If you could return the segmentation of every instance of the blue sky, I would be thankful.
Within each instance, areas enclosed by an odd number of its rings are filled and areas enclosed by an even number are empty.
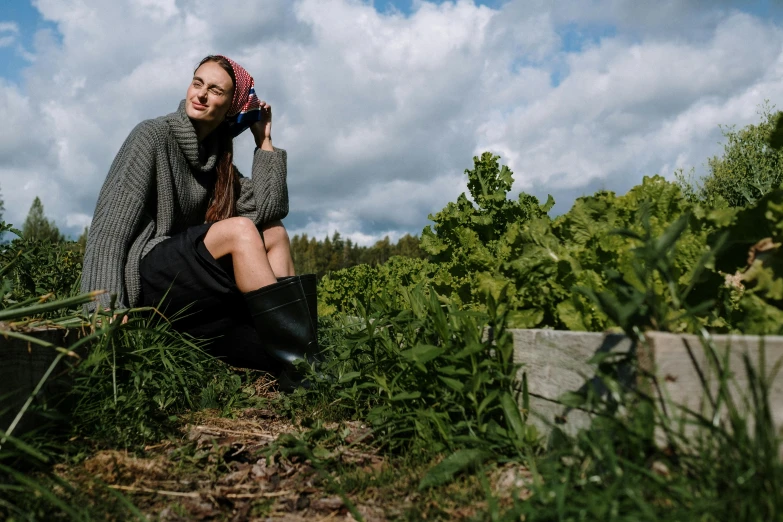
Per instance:
[[[20,81],[20,71],[30,63],[23,56],[19,49],[19,45],[27,51],[32,51],[35,33],[40,30],[50,30],[54,35],[58,35],[56,24],[45,21],[30,0],[3,0],[3,6],[0,12],[0,22],[15,22],[19,29],[18,44],[0,48],[0,77],[16,82]],[[378,0],[374,2],[376,9],[383,12],[393,8],[405,14],[410,14],[417,0]],[[495,8],[507,0],[484,0],[475,3]],[[444,0],[437,0],[433,3],[442,4]]]
[[[275,107],[275,144],[289,150],[290,231],[322,237],[335,231],[365,245],[388,234],[420,233],[429,213],[436,212],[466,189],[463,171],[471,166],[473,156],[490,150],[514,171],[514,192],[525,191],[544,199],[548,193],[556,198],[555,212],[566,212],[576,197],[604,189],[622,192],[656,172],[671,179],[678,168],[703,173],[708,158],[722,151],[720,125],[757,123],[759,106],[766,100],[783,107],[783,2],[712,0],[557,0],[413,1],[297,0],[39,0],[37,9],[27,0],[0,0],[0,115],[0,186],[8,222],[21,223],[36,195],[64,232],[77,235],[91,220],[98,191],[121,142],[139,121],[175,110],[197,59],[216,50],[238,59],[256,77],[257,88]],[[235,143],[235,161],[242,172],[251,172],[252,142],[241,135]]]
[[[418,0],[375,0],[373,3],[377,10],[383,11],[390,6],[406,14],[410,14]],[[509,0],[480,0],[474,3],[478,5],[484,5],[489,7],[496,8]],[[431,3],[442,4],[445,0],[436,0]]]
[[[24,59],[20,46],[29,52],[33,50],[34,37],[37,31],[45,29],[50,30],[56,35],[56,24],[44,21],[39,12],[29,0],[4,0],[2,10],[0,10],[0,22],[14,22],[18,27],[17,42],[11,45],[0,48],[0,76],[12,81],[19,81],[21,69],[29,65],[29,61]]]
[[[24,56],[25,52],[29,53],[34,50],[34,42],[36,31],[47,30],[55,39],[60,37],[57,24],[45,20],[30,0],[5,0],[0,16],[0,22],[12,22],[18,26],[17,40],[14,44],[0,48],[0,77],[12,82],[18,83],[22,80],[21,73],[30,63]],[[613,26],[579,26],[575,24],[567,24],[561,28],[560,33],[563,40],[563,50],[569,52],[581,50],[585,43],[595,43],[602,37],[612,35],[615,30]],[[410,15],[413,11],[415,4],[421,4],[420,0],[376,0],[372,3],[379,12],[388,12],[394,10]],[[476,0],[475,4],[497,9],[509,0]],[[563,71],[558,71],[551,76],[554,83],[558,84]],[[441,4],[448,0],[431,0],[432,4]]]
[[[0,16],[0,22],[11,22],[16,24],[19,30],[16,44],[0,47],[0,77],[13,82],[21,82],[21,72],[29,64],[29,60],[25,59],[23,51],[32,52],[34,48],[34,39],[37,31],[48,30],[56,39],[60,36],[55,23],[44,20],[39,12],[30,0],[5,0]],[[566,23],[557,28],[562,41],[562,51],[567,52],[580,52],[586,45],[595,45],[602,38],[614,36],[618,30],[612,24],[592,24]],[[772,0],[754,0],[743,2],[737,2],[733,7],[766,19],[780,20],[783,16],[783,3]],[[420,4],[422,0],[374,0],[372,3],[379,12],[398,11],[408,15],[412,13],[416,4]],[[481,5],[496,9],[501,7],[510,0],[475,0],[475,5]],[[557,67],[550,76],[554,85],[558,85],[566,71],[561,67]],[[441,4],[448,0],[430,0],[430,3]]]
[[[0,18],[0,22],[13,22],[19,27],[17,44],[0,47],[0,77],[16,82],[20,81],[20,73],[29,63],[20,51],[20,47],[30,53],[34,48],[34,39],[36,31],[47,30],[58,38],[57,24],[44,20],[39,12],[30,0],[4,0]],[[562,49],[566,52],[579,52],[586,43],[594,44],[604,37],[613,36],[617,28],[611,25],[569,23],[557,28],[562,41]],[[733,3],[732,8],[741,10],[762,18],[779,21],[783,16],[783,2],[772,0],[753,0]],[[374,0],[373,5],[381,12],[397,10],[408,15],[412,14],[415,4],[420,4],[422,0]],[[476,0],[475,4],[498,9],[509,0]],[[431,3],[440,4],[448,0],[430,0]],[[558,73],[552,77],[556,85],[560,78]]]

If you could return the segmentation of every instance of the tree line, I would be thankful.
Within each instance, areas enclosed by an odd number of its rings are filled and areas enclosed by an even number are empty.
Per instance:
[[[371,246],[362,246],[355,243],[349,238],[343,239],[339,232],[335,232],[331,237],[327,235],[323,240],[319,240],[306,234],[296,235],[291,239],[291,252],[296,270],[300,273],[315,273],[319,279],[327,273],[361,264],[378,265],[384,264],[391,256],[401,256],[415,258],[423,258],[428,256],[419,248],[419,237],[406,234],[393,243],[388,236],[376,242]]]
[[[43,204],[38,196],[36,195],[21,230],[21,238],[25,240],[57,242],[62,242],[66,241],[66,237],[61,233],[54,220],[48,219],[45,215]],[[86,244],[88,230],[86,226],[82,233],[75,242],[83,248]],[[3,221],[4,207],[4,201],[0,197],[0,221]]]
[[[306,234],[296,235],[291,239],[291,251],[296,270],[300,273],[316,273],[318,278],[329,272],[361,264],[378,265],[385,263],[391,256],[402,256],[416,258],[427,257],[420,248],[418,237],[407,234],[401,237],[393,244],[388,235],[371,246],[362,246],[355,243],[349,238],[344,239],[339,232],[334,232],[331,237],[327,235],[322,241]],[[62,242],[66,240],[54,221],[46,217],[43,205],[39,197],[35,197],[21,230],[22,239],[55,242]],[[76,242],[83,250],[86,244],[88,230],[86,226],[83,232]],[[4,210],[3,202],[0,197],[0,221]]]

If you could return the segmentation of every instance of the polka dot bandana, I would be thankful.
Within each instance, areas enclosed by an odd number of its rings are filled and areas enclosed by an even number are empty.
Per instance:
[[[216,55],[226,59],[231,64],[236,81],[232,102],[227,117],[232,135],[236,137],[249,127],[255,122],[260,120],[262,115],[261,112],[260,102],[255,92],[254,81],[251,75],[241,66],[229,58],[221,55]]]

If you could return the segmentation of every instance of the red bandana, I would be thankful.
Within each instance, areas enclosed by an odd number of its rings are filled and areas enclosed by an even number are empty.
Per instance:
[[[218,54],[217,56],[224,58],[231,64],[235,78],[235,85],[232,103],[227,116],[232,134],[236,136],[248,128],[253,123],[261,119],[260,101],[256,95],[254,87],[254,81],[251,75],[241,66],[229,58]]]

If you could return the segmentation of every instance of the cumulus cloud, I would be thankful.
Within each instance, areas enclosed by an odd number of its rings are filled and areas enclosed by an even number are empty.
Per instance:
[[[675,168],[699,167],[716,149],[714,144],[720,140],[719,123],[746,123],[756,119],[756,109],[767,99],[780,99],[783,89],[779,68],[783,38],[780,30],[745,14],[733,13],[716,26],[709,40],[697,42],[652,41],[645,43],[630,43],[614,38],[568,57],[570,74],[558,87],[532,104],[518,107],[506,115],[488,119],[480,129],[484,139],[479,141],[476,150],[488,148],[502,152],[517,173],[518,189],[551,190],[571,190],[600,179],[606,188],[613,189],[624,175],[638,181],[643,174],[671,174]]]
[[[6,203],[6,219],[20,224],[36,194],[41,197],[48,214],[74,236],[90,220],[99,188],[117,149],[136,122],[174,110],[200,57],[214,52],[230,55],[254,74],[259,94],[275,106],[274,143],[289,150],[290,231],[320,236],[337,231],[362,243],[422,230],[428,216],[466,189],[462,171],[472,165],[471,157],[486,149],[499,153],[515,172],[515,189],[556,196],[559,211],[567,210],[574,197],[601,188],[623,191],[649,173],[671,174],[678,167],[699,166],[719,149],[719,123],[750,123],[763,99],[778,100],[783,86],[780,25],[740,10],[731,2],[665,1],[652,6],[623,0],[545,2],[513,0],[491,9],[468,0],[436,3],[418,0],[409,14],[393,9],[380,12],[370,3],[353,0],[268,0],[264,2],[224,1],[218,9],[208,0],[35,0],[42,17],[55,25],[59,35],[44,31],[37,35],[22,82],[0,81],[0,110],[7,122],[0,130],[0,183]],[[243,135],[236,141],[235,154],[240,171],[249,172],[253,138]],[[18,34],[18,26],[0,24],[0,38]]]

